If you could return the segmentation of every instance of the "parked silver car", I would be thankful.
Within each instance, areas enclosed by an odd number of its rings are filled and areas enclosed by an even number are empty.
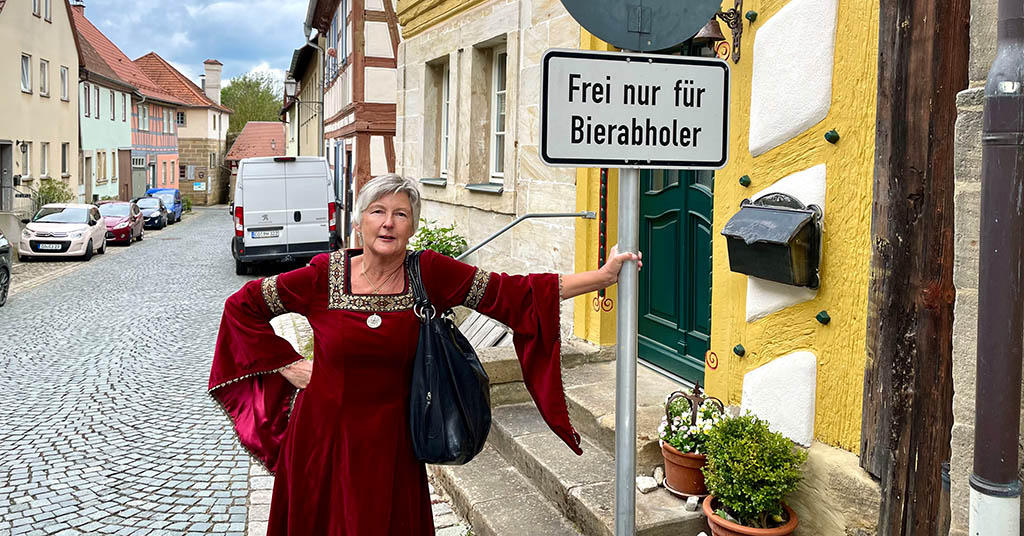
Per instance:
[[[21,220],[27,225],[23,231],[19,247],[19,259],[24,262],[44,257],[77,256],[88,261],[95,252],[102,254],[106,252],[106,227],[103,223],[103,219],[96,205],[55,203],[42,206],[32,219]]]

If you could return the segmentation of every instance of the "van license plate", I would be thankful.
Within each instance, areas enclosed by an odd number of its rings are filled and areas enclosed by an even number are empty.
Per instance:
[[[262,231],[251,231],[251,238],[275,238],[280,236],[280,230],[264,230]]]
[[[42,243],[38,245],[38,249],[43,250],[60,250],[62,245],[58,244],[57,244]]]

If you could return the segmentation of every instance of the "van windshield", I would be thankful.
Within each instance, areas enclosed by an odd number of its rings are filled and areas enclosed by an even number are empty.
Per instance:
[[[154,196],[159,198],[163,200],[166,205],[173,205],[174,201],[174,194],[170,193],[155,193]]]

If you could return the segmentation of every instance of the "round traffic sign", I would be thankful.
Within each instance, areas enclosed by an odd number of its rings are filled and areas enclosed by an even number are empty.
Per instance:
[[[720,10],[721,0],[562,0],[562,4],[580,25],[599,38],[615,46],[626,50],[648,52],[664,50],[677,46],[696,34]]]

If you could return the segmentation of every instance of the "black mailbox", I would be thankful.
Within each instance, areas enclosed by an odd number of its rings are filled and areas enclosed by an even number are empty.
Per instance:
[[[739,211],[726,224],[722,232],[727,239],[730,271],[791,285],[818,288],[819,284],[818,272],[820,259],[821,229],[822,211],[815,205],[805,206],[798,200],[786,194],[776,193],[767,195],[755,201],[744,200]]]

